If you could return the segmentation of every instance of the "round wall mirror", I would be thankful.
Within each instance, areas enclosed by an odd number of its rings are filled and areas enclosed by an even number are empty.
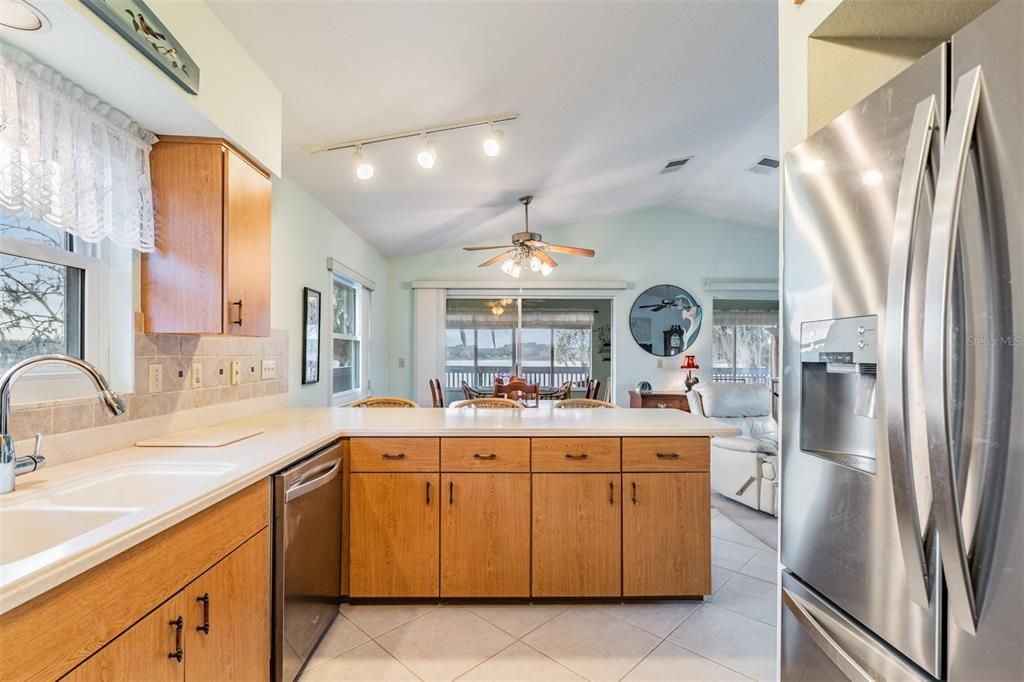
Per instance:
[[[657,285],[648,289],[638,296],[630,311],[630,329],[634,339],[644,350],[658,357],[670,357],[681,353],[692,345],[699,334],[703,312],[692,295],[682,288],[672,285]]]

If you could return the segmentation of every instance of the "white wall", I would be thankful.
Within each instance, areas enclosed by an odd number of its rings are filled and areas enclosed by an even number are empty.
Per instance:
[[[565,280],[626,280],[631,288],[614,293],[614,321],[613,358],[616,380],[616,402],[627,404],[627,390],[645,378],[656,388],[681,389],[685,373],[678,369],[681,359],[665,359],[663,369],[657,369],[657,359],[638,347],[629,333],[628,320],[630,305],[644,289],[657,284],[675,284],[689,291],[703,307],[703,327],[692,350],[703,369],[697,374],[710,376],[712,300],[702,289],[704,278],[751,278],[772,279],[778,276],[778,236],[774,229],[731,222],[669,208],[657,208],[594,219],[556,228],[537,226],[548,241],[594,248],[598,253],[594,259],[565,256],[551,278]],[[413,396],[411,360],[413,356],[411,280],[507,280],[512,287],[514,281],[495,267],[484,269],[475,267],[488,256],[451,249],[391,260],[390,363],[388,370],[392,395]],[[523,273],[523,279],[540,278],[539,274]],[[399,358],[404,358],[406,368],[398,368]]]
[[[288,384],[290,404],[327,406],[330,395],[330,302],[331,280],[326,261],[330,257],[359,272],[378,284],[371,298],[371,321],[370,380],[376,394],[383,394],[387,383],[388,312],[389,286],[387,261],[373,248],[289,177],[285,176],[273,181],[271,289],[271,327],[288,330],[289,340]],[[301,352],[303,317],[302,291],[306,285],[322,293],[321,330],[321,380],[315,384],[301,384]]]

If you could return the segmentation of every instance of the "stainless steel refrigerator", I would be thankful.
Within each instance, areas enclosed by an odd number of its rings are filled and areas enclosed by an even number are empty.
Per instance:
[[[878,679],[1020,680],[1024,674],[1024,149],[1024,1],[1002,0],[942,45],[787,154],[784,162],[783,367],[781,538],[780,674],[783,680]]]

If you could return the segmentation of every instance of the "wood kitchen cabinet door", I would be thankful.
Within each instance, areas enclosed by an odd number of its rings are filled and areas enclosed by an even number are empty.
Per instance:
[[[270,667],[269,637],[270,625],[269,530],[265,528],[203,574],[183,590],[186,610],[186,646],[185,669],[188,682],[237,680],[252,681],[268,679]]]
[[[441,597],[529,597],[530,590],[530,475],[525,473],[464,473],[443,475],[441,481]]]
[[[73,682],[121,682],[125,680],[145,680],[149,682],[181,682],[185,679],[186,633],[187,624],[185,618],[188,607],[184,593],[178,594],[154,610],[61,679]],[[181,650],[181,661],[176,655]]]
[[[439,505],[441,496],[439,473],[351,473],[350,478],[350,588],[350,597],[439,597]]]
[[[608,597],[621,595],[621,476],[617,474],[534,474],[532,478],[533,493],[532,534],[532,595],[536,597]]]
[[[697,596],[711,593],[710,560],[710,481],[707,473],[625,473],[623,477],[623,596]]]
[[[271,184],[264,174],[229,148],[225,153],[224,258],[224,282],[226,301],[224,330],[228,334],[247,336],[270,336],[270,310]]]

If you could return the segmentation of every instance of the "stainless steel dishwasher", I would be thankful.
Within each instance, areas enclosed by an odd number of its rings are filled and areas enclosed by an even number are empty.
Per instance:
[[[340,590],[342,519],[342,445],[336,442],[321,449],[273,476],[273,596],[272,667],[273,679],[290,682],[298,676],[307,660],[337,614]]]

